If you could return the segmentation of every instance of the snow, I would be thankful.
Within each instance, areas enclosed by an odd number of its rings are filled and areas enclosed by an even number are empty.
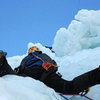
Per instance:
[[[75,77],[98,67],[100,63],[100,33],[100,10],[95,11],[91,10],[90,11],[86,10],[80,10],[76,16],[75,15],[75,20],[72,21],[67,30],[65,27],[58,30],[54,40],[53,47],[53,51],[54,49],[55,53],[51,52],[48,48],[45,48],[42,44],[38,43],[34,43],[30,42],[28,45],[28,49],[29,48],[32,46],[37,46],[43,52],[47,54],[53,59],[56,61],[59,67],[59,69],[58,71],[62,74],[64,79],[68,80],[72,80]],[[59,96],[54,90],[48,87],[43,83],[38,80],[33,79],[29,77],[24,77],[13,75],[5,75],[7,76],[0,77],[0,100],[65,100]],[[10,64],[13,69],[18,66],[23,58],[27,55],[27,50],[26,53],[21,56],[8,57],[7,59],[9,64]],[[100,85],[97,85],[90,88],[90,92],[86,95],[94,100],[99,100],[100,94]],[[78,96],[74,97],[73,97],[69,100],[87,100],[84,98],[82,98]]]
[[[55,96],[58,95],[54,92],[55,91],[47,87],[41,82],[37,80],[32,79],[28,77],[23,78],[25,77],[12,76],[8,75],[6,76],[5,76],[2,78],[0,78],[0,90],[3,90],[1,91],[0,92],[0,100],[51,100],[52,97],[52,100],[56,100],[56,98],[59,98]]]
[[[94,48],[99,47],[100,45],[100,10],[95,11],[91,10],[90,11],[86,10],[80,10],[76,16],[75,15],[75,20],[72,20],[72,21],[68,28],[67,29],[65,28],[61,28],[58,30],[54,40],[53,48],[54,52],[55,50],[56,56],[60,56],[71,55],[77,52],[78,51],[85,49]]]

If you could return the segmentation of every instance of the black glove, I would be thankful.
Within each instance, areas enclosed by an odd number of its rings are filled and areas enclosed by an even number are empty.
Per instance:
[[[0,55],[1,57],[5,57],[7,54],[8,53],[1,50],[0,51]]]
[[[1,50],[0,51],[0,68],[2,66],[6,58],[4,57],[8,54],[7,53]]]

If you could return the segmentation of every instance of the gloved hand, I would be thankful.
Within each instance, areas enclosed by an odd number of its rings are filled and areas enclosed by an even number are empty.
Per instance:
[[[1,50],[0,51],[0,58],[5,57],[7,54],[8,53]]]
[[[0,51],[0,68],[2,66],[6,58],[4,57],[8,54],[7,53],[1,50]]]

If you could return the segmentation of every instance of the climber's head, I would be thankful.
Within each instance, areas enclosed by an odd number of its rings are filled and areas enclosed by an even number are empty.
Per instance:
[[[34,46],[33,46],[29,48],[28,53],[29,54],[33,52],[33,51],[37,51],[40,52],[40,49],[38,47]]]

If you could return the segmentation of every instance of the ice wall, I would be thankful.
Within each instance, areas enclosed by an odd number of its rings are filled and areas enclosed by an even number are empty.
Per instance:
[[[68,28],[61,28],[57,31],[54,41],[53,45],[53,49],[55,52],[57,56],[62,56],[75,54],[76,52],[84,49],[95,48],[100,46],[100,10],[95,10],[97,11],[92,10],[88,10],[82,9],[84,10],[80,10],[75,17],[75,20],[72,20],[72,21]]]

